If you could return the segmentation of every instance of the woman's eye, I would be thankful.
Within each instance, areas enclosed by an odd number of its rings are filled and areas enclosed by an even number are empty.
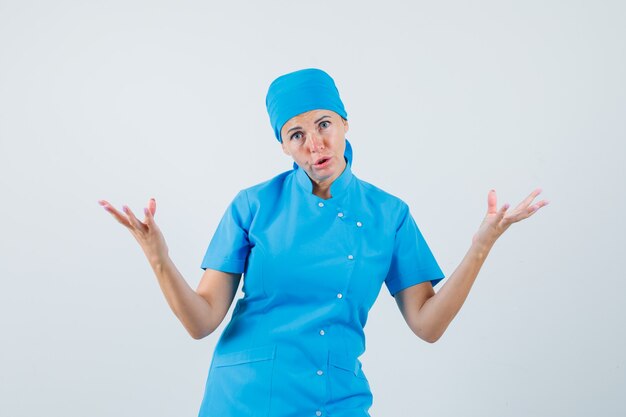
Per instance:
[[[301,133],[299,132],[294,133],[291,137],[291,139],[300,139],[301,135]]]
[[[328,126],[331,123],[328,121],[322,121],[321,123],[320,121],[320,126],[324,128]],[[322,125],[326,123],[328,125]]]

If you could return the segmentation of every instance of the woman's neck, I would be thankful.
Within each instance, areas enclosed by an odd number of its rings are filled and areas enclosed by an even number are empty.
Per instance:
[[[330,193],[330,184],[319,185],[315,183],[313,183],[313,194],[323,199],[328,199],[332,197]]]

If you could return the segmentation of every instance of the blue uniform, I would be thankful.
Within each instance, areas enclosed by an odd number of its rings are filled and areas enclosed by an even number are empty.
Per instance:
[[[351,148],[347,142],[346,168],[331,185],[331,199],[324,200],[312,193],[312,183],[304,170],[297,168],[280,174],[270,180],[240,191],[227,209],[206,251],[201,267],[235,273],[244,273],[243,297],[237,301],[231,319],[219,339],[214,352],[198,417],[307,417],[367,417],[373,398],[359,359],[365,349],[364,329],[368,314],[384,282],[391,296],[403,289],[428,280],[435,286],[444,276],[409,211],[407,203],[356,177],[351,170]]]

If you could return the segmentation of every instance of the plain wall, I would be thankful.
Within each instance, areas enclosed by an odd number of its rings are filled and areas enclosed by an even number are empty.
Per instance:
[[[214,346],[233,310],[215,333],[199,341],[191,339],[167,305],[149,265],[133,236],[96,203],[105,198],[118,208],[127,203],[139,216],[151,196],[157,199],[156,217],[176,265],[193,289],[201,279],[200,263],[218,221],[237,191],[270,178],[292,166],[273,135],[263,101],[270,82],[280,74],[307,67],[320,67],[334,76],[348,113],[355,175],[405,200],[446,276],[453,274],[486,212],[488,189],[496,188],[499,206],[507,202],[514,207],[537,186],[550,204],[525,221],[512,225],[493,247],[463,308],[438,343],[427,344],[411,332],[384,286],[366,324],[367,351],[361,358],[374,395],[373,416],[626,416],[625,245],[626,5],[619,1],[450,1],[428,2],[289,1],[227,2],[171,1],[0,1],[0,416],[197,416]]]

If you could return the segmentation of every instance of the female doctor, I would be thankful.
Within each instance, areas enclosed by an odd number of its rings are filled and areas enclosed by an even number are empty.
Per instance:
[[[365,351],[364,329],[368,313],[384,283],[414,334],[430,344],[438,340],[461,308],[480,269],[495,242],[510,225],[531,216],[548,201],[533,202],[542,189],[535,189],[511,211],[507,203],[498,209],[495,189],[488,192],[486,213],[462,261],[437,292],[432,288],[445,277],[404,201],[356,177],[352,170],[353,149],[345,136],[349,127],[345,108],[332,78],[322,70],[309,68],[282,75],[271,83],[265,101],[271,124],[282,151],[293,159],[293,169],[238,192],[224,214],[202,260],[203,275],[196,291],[189,286],[168,255],[168,245],[155,221],[156,201],[150,198],[141,222],[126,205],[121,213],[104,199],[98,203],[133,234],[147,258],[171,309],[194,339],[205,338],[221,324],[232,303],[243,273],[243,297],[238,300],[230,321],[218,340],[209,370],[199,416],[366,416],[374,398],[358,357]]]

